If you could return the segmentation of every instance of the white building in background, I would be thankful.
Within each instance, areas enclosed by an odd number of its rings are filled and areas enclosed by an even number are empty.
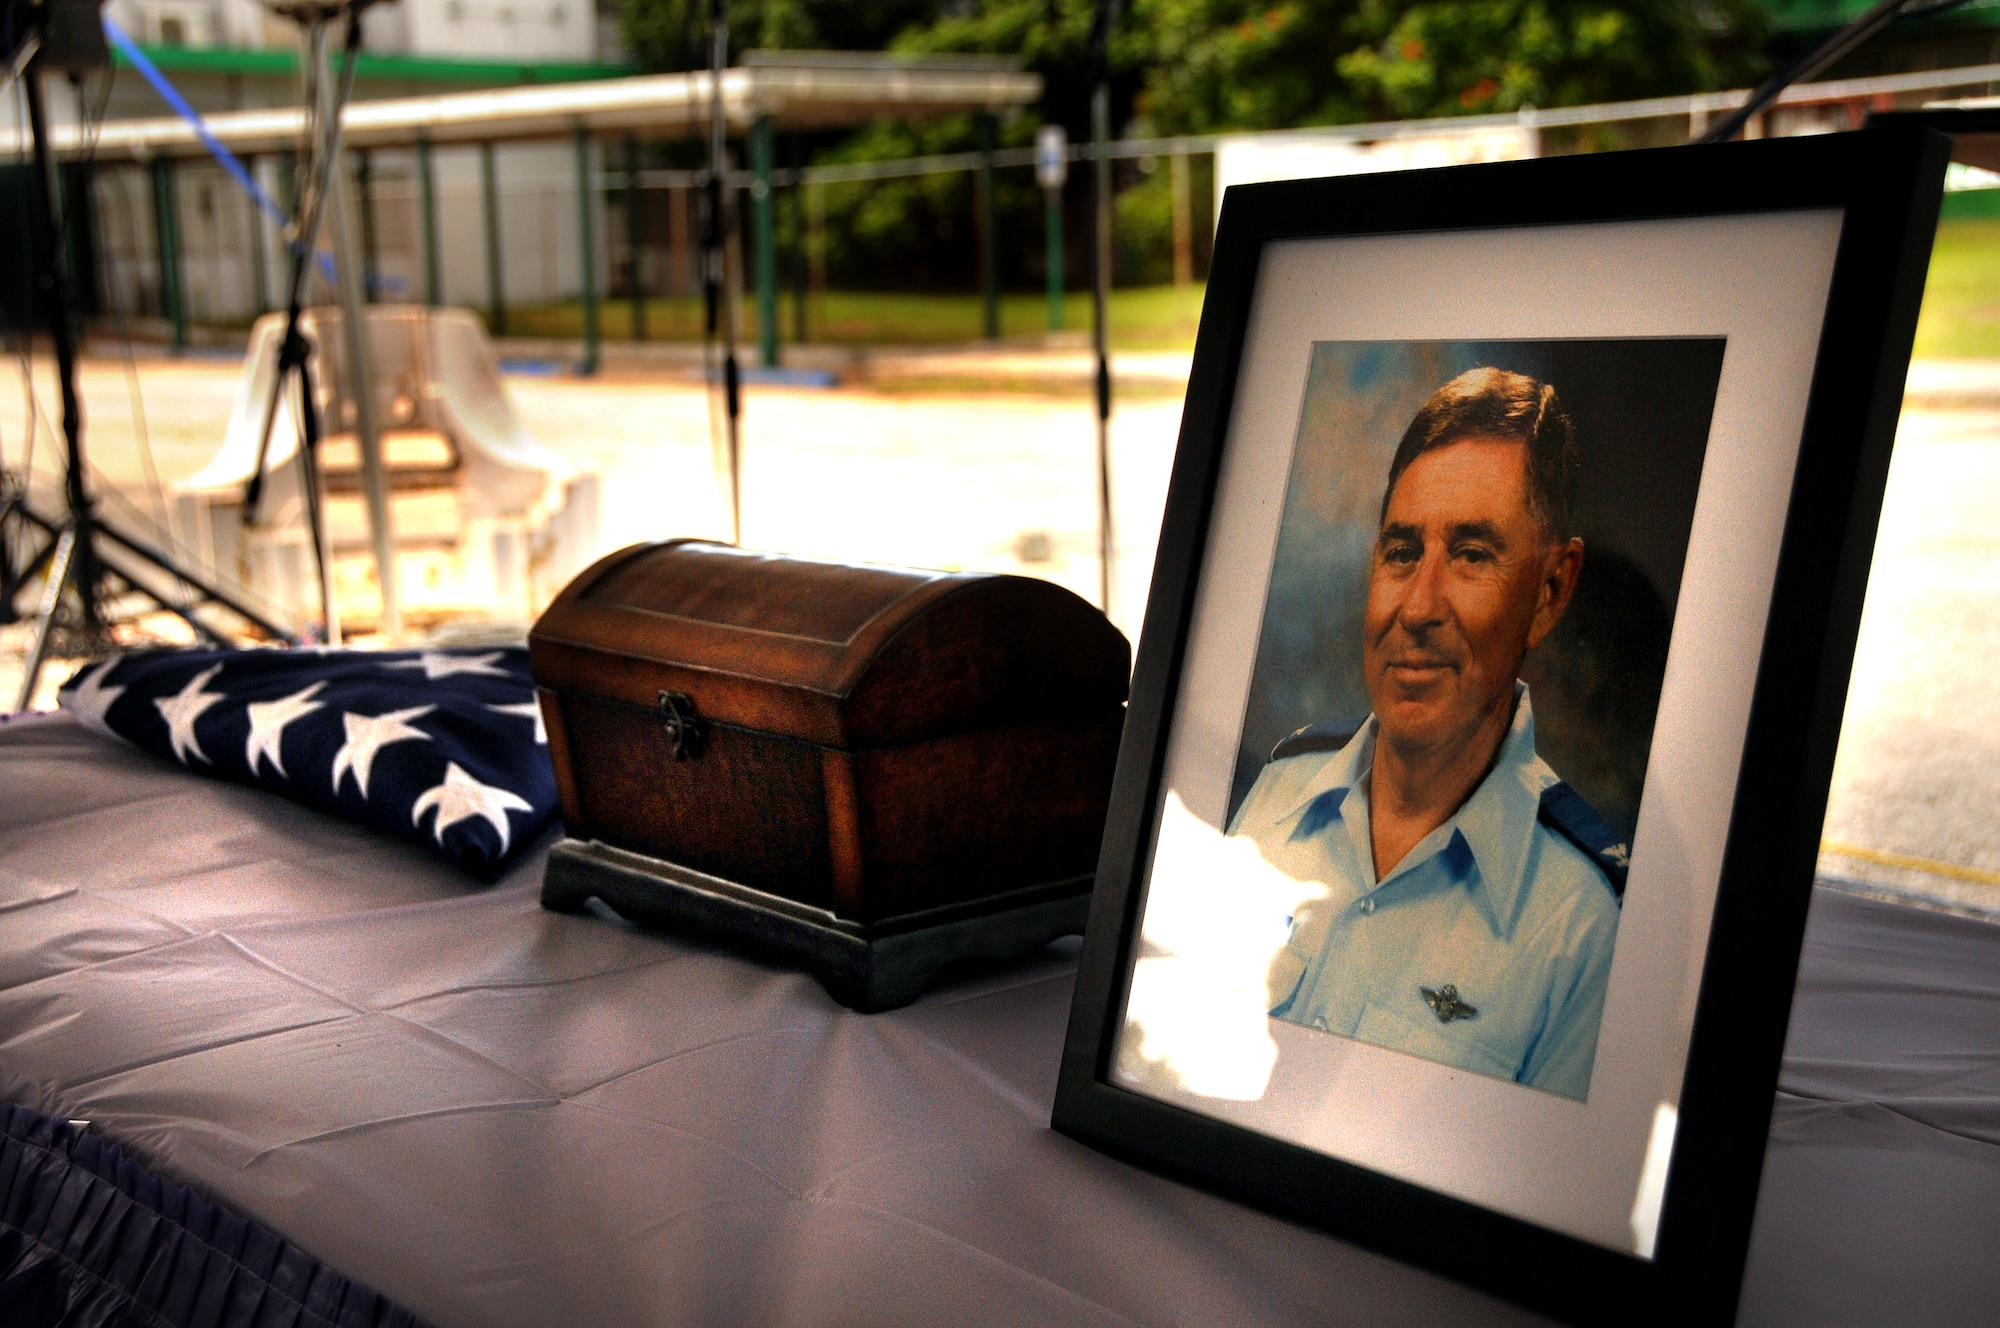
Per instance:
[[[1426,125],[1422,131],[1393,131],[1371,139],[1356,138],[1352,131],[1302,131],[1225,135],[1216,140],[1213,198],[1218,222],[1223,194],[1230,185],[1525,159],[1539,155],[1538,135],[1529,123],[1495,124],[1488,122],[1461,127]]]
[[[597,16],[591,0],[401,0],[395,4],[371,10],[366,21],[371,45],[380,37],[382,48],[412,54],[499,58],[525,61],[590,60],[599,56]]]
[[[616,47],[613,0],[538,0],[381,0],[365,14],[354,98],[364,100],[614,76],[633,72]],[[104,10],[199,113],[297,104],[301,98],[298,27],[254,0],[107,0]],[[202,158],[175,165],[171,185],[184,314],[193,325],[244,327],[281,301],[286,277],[282,240],[242,188],[216,163]],[[501,144],[495,148],[503,297],[510,307],[574,298],[580,290],[576,152],[565,142]],[[159,261],[158,182],[146,168],[127,165],[99,169],[92,192],[97,209],[95,283],[104,312],[152,320],[166,315]],[[433,153],[443,302],[485,312],[490,300],[479,149],[454,145]],[[371,275],[379,299],[423,300],[425,285],[415,153],[383,150],[369,154],[367,172],[373,245]],[[174,112],[137,69],[115,54],[113,82],[105,104],[106,119],[160,117]],[[274,199],[287,200],[286,164],[274,154],[250,163],[259,182]],[[600,202],[595,225],[600,283],[615,272],[604,244],[624,220]],[[50,113],[58,123],[75,119],[76,103],[65,93],[51,94]],[[593,176],[602,180],[603,150],[590,148]],[[19,118],[15,99],[8,98],[0,122]]]
[[[591,61],[600,58],[600,23],[594,0],[382,0],[364,15],[365,48],[377,54],[516,61],[531,64],[559,61]],[[296,26],[254,0],[107,0],[104,12],[141,44],[169,49],[264,50],[294,45]]]

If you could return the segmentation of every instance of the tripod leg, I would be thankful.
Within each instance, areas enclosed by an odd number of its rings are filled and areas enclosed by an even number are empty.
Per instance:
[[[51,538],[38,549],[18,572],[9,567],[0,579],[0,624],[20,621],[14,610],[14,603],[22,588],[38,576],[54,551],[57,541]]]
[[[30,649],[26,658],[21,689],[15,711],[25,711],[32,703],[42,667],[45,661],[51,627],[63,593],[71,580],[78,541],[78,527],[72,523],[64,526],[57,540],[53,559],[49,568]]]
[[[178,603],[169,595],[147,584],[128,568],[119,566],[102,556],[100,551],[99,567],[109,600],[114,577],[128,591],[149,600],[162,611],[172,614],[184,623],[202,640],[217,649],[229,649],[232,643],[213,628],[194,616],[192,606]],[[101,535],[107,533],[100,523],[98,530]]]
[[[297,460],[300,467],[308,530],[311,539],[323,613],[323,641],[330,646],[342,645],[341,625],[333,585],[330,554],[330,534],[324,509],[320,467],[319,419],[314,406],[315,389],[309,364],[302,363],[297,370],[302,401],[301,420],[303,437]]]
[[[217,604],[247,621],[272,640],[287,644],[295,643],[294,635],[202,575],[179,564],[165,550],[121,531],[100,519],[94,527],[98,535],[121,546],[143,562],[159,568],[198,593],[200,599]],[[183,611],[162,600],[158,602],[177,614]],[[121,571],[120,575],[130,582],[132,577]],[[141,587],[149,595],[154,595],[151,590]]]
[[[22,589],[39,575],[54,549],[56,531],[49,527],[46,539],[17,566],[17,552],[37,527],[44,524],[27,507],[24,499],[18,491],[9,491],[0,504],[0,625],[22,620],[15,605]],[[12,483],[4,477],[0,477],[0,487]]]

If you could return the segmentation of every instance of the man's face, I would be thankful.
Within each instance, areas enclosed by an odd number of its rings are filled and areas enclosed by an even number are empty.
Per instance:
[[[1475,435],[1422,454],[1403,471],[1390,495],[1374,553],[1364,627],[1364,669],[1383,739],[1406,753],[1429,751],[1468,741],[1502,708],[1509,706],[1522,655],[1548,633],[1566,606],[1581,564],[1581,541],[1549,546],[1528,507],[1525,444]]]

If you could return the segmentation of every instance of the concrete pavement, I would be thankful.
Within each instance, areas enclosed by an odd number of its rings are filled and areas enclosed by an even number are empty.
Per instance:
[[[2000,919],[2000,520],[2000,362],[1923,362],[1914,367],[1889,486],[1827,819],[1822,871],[1857,888]],[[1093,432],[1083,351],[1001,350],[919,356],[892,391],[754,388],[746,399],[744,466],[745,543],[817,555],[1040,574],[1096,599]],[[598,378],[511,377],[508,390],[541,440],[605,476],[604,545],[724,529],[712,473],[707,395],[701,386],[674,371]],[[141,423],[163,486],[198,470],[218,445],[238,373],[229,361],[90,360],[82,373],[94,464],[141,512],[153,510]],[[1137,637],[1180,414],[1171,386],[1186,364],[1162,355],[1127,367],[1156,375],[1164,390],[1127,396],[1113,420],[1118,552],[1114,621]],[[0,392],[0,454],[17,467],[30,422],[18,374]],[[55,483],[53,436],[44,417],[35,456],[40,483]],[[977,382],[1055,384],[1051,390],[967,392]],[[35,392],[46,412],[57,399],[44,367]],[[2,659],[0,688],[11,694],[14,659]]]

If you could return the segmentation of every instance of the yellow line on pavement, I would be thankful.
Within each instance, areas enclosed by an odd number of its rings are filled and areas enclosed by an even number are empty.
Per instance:
[[[1831,841],[1822,841],[1821,851],[1891,867],[1918,870],[1951,878],[1992,885],[2000,885],[2000,872],[1960,866],[1920,857],[1864,848]]]

